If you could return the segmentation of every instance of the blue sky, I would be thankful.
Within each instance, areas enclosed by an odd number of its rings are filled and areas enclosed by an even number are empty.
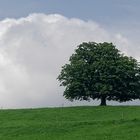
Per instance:
[[[0,19],[2,19],[6,17],[15,17],[15,18],[19,17],[26,16],[31,13],[38,12],[47,14],[58,13],[68,17],[75,17],[87,20],[91,19],[96,21],[99,22],[107,24],[118,22],[126,23],[127,21],[132,22],[137,22],[139,21],[140,11],[140,1],[138,0],[10,0],[0,0]]]
[[[104,27],[109,29],[113,31],[117,30],[121,32],[123,34],[130,37],[134,38],[135,40],[139,40],[138,35],[139,37],[140,30],[139,32],[140,24],[140,1],[138,0],[0,0],[0,18],[1,20],[8,17],[11,18],[17,18],[25,16],[27,16],[32,13],[38,13],[53,14],[55,13],[63,15],[67,17],[72,17],[79,18],[85,20],[92,20],[97,22]],[[135,39],[133,34],[135,32],[136,35]]]

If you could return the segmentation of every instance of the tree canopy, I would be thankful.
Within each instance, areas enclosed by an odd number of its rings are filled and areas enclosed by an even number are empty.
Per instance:
[[[60,85],[65,87],[64,94],[63,94],[66,99],[73,100],[81,100],[100,99],[101,101],[101,105],[106,105],[106,100],[113,100],[117,101],[122,102],[128,101],[136,99],[140,99],[140,69],[139,64],[136,59],[126,56],[119,51],[116,47],[116,46],[111,43],[107,43],[107,42],[102,43],[88,42],[89,43],[83,42],[85,43],[80,44],[73,55],[69,58],[69,63],[64,65],[58,78],[61,84]]]

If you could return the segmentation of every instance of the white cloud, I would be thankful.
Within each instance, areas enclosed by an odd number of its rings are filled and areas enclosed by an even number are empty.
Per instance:
[[[55,106],[61,106],[65,101],[65,104],[72,104],[66,101],[62,96],[63,88],[59,87],[59,83],[56,79],[60,71],[62,65],[66,63],[76,47],[78,45],[84,41],[91,41],[102,42],[106,41],[113,42],[122,50],[129,54],[136,55],[135,52],[132,54],[130,45],[132,44],[125,38],[120,34],[114,34],[107,31],[101,27],[96,23],[92,21],[85,21],[78,19],[74,18],[70,19],[60,15],[56,14],[51,15],[39,14],[32,14],[27,17],[18,19],[7,19],[0,21],[0,106],[6,108],[32,107]]]

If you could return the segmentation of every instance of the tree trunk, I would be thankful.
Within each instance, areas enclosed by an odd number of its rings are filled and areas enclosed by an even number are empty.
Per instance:
[[[106,97],[102,96],[101,98],[101,102],[100,106],[106,106]]]

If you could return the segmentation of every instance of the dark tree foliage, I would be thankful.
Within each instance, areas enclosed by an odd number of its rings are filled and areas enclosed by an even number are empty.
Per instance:
[[[87,43],[83,43],[79,45],[74,54],[73,53],[69,60],[69,64],[65,64],[62,68],[62,70],[59,76],[58,75],[58,79],[61,83],[61,86],[65,86],[64,96],[66,99],[73,100],[83,100],[98,99],[102,100],[100,105],[106,105],[106,100],[113,100],[121,102],[130,101],[136,99],[140,99],[140,69],[139,64],[136,59],[126,56],[123,54],[121,54],[119,50],[111,43],[106,43],[108,42],[100,43],[91,42]]]

